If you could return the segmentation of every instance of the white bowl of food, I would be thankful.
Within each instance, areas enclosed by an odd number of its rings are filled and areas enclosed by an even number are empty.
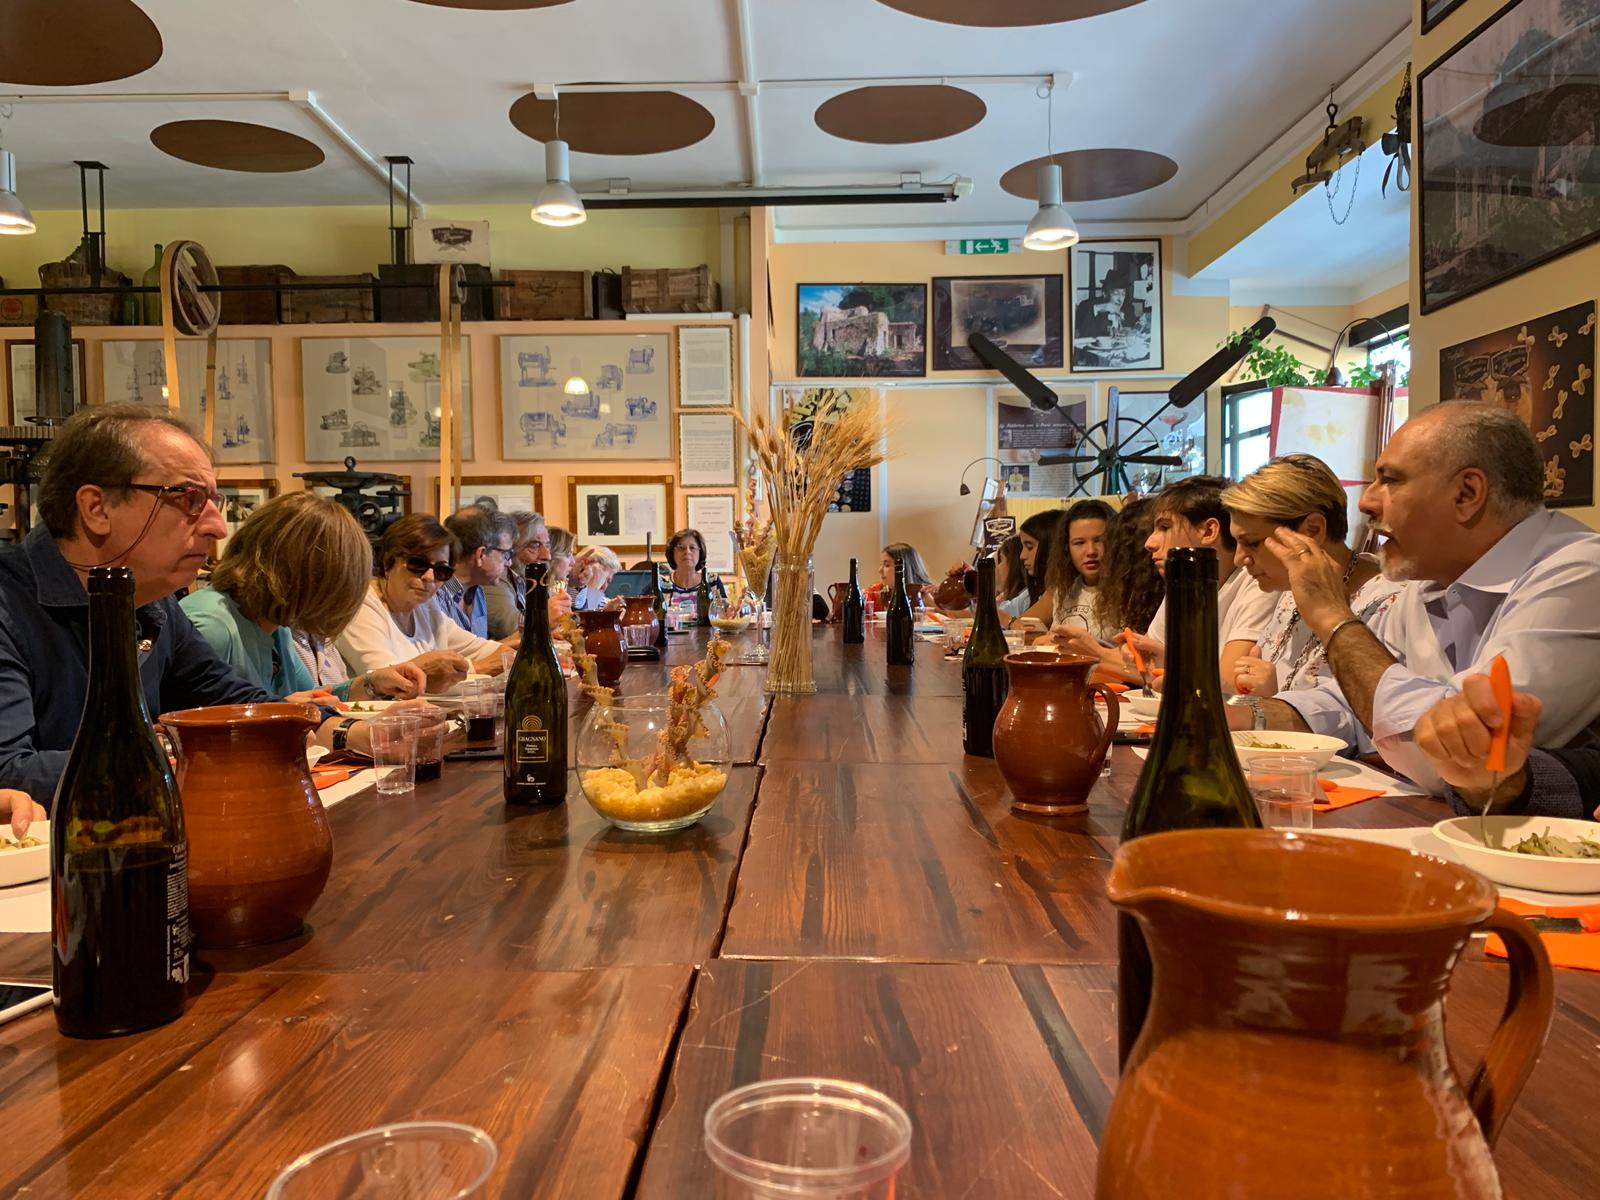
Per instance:
[[[1119,699],[1123,707],[1140,720],[1145,722],[1154,721],[1158,716],[1162,698],[1159,694],[1147,697],[1137,688],[1130,688],[1130,690],[1120,695]]]
[[[30,824],[21,839],[17,838],[9,824],[0,825],[0,887],[8,887],[48,878],[50,873],[50,821],[38,820]]]
[[[1312,733],[1274,730],[1233,731],[1232,739],[1241,763],[1247,766],[1252,759],[1269,760],[1290,757],[1303,757],[1313,761],[1320,772],[1346,745],[1341,739]]]
[[[1433,833],[1457,860],[1500,885],[1557,893],[1600,893],[1600,827],[1595,821],[1535,816],[1492,815],[1455,817],[1435,824]]]

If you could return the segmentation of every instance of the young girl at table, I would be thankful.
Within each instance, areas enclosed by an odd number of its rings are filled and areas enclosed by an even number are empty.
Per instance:
[[[900,542],[886,545],[880,554],[879,581],[866,589],[866,595],[873,600],[879,611],[883,610],[886,599],[892,590],[897,562],[903,562],[905,569],[905,584],[913,608],[921,608],[931,604],[931,590],[934,583],[921,555],[910,543]]]
[[[1127,500],[1107,525],[1098,578],[1092,601],[1092,617],[1095,629],[1114,631],[1105,636],[1112,639],[1121,629],[1146,630],[1164,598],[1164,581],[1145,546],[1154,525],[1153,501],[1143,497]],[[1114,678],[1138,683],[1139,675],[1124,661],[1120,643],[1109,647],[1082,626],[1064,626],[1052,632],[1058,647],[1100,658],[1102,670]]]
[[[1026,578],[1030,602],[1021,616],[1039,622],[1031,628],[1048,628],[1052,620],[1055,604],[1048,580],[1050,559],[1061,529],[1063,510],[1053,509],[1030,515],[1019,528],[1019,556]]]
[[[1103,569],[1107,531],[1115,517],[1115,509],[1099,499],[1086,499],[1073,504],[1062,517],[1047,572],[1047,586],[1052,599],[1051,628],[1070,626],[1082,628],[1099,640],[1110,639],[1121,627],[1106,627],[1095,613],[1095,601],[1105,573]]]
[[[995,552],[997,608],[1004,623],[1021,616],[1034,600],[1029,591],[1026,571],[1022,564],[1020,535],[1013,534],[1002,541]]]

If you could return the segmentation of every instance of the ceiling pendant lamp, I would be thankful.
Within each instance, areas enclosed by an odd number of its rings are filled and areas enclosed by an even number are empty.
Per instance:
[[[36,227],[30,212],[16,193],[16,171],[14,154],[0,148],[0,235],[23,235],[34,234]]]
[[[1024,249],[1040,251],[1060,251],[1080,241],[1080,235],[1070,215],[1062,202],[1062,173],[1059,164],[1050,162],[1040,166],[1038,177],[1039,209],[1030,222],[1023,239]]]
[[[568,227],[583,223],[586,219],[586,213],[581,200],[570,182],[569,145],[559,137],[559,95],[555,100],[555,138],[546,144],[546,181],[539,194],[531,214],[533,219],[542,224],[559,227]]]

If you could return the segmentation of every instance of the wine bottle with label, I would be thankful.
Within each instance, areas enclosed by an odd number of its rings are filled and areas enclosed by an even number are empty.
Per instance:
[[[88,684],[83,716],[53,801],[51,849],[52,955],[55,1013],[59,1030],[66,1036],[92,1038],[123,1035],[161,1025],[183,1015],[190,943],[184,821],[171,764],[153,732],[138,671],[133,572],[127,568],[94,568],[88,578]]]
[[[566,684],[553,645],[548,614],[548,592],[542,578],[530,588],[525,609],[525,627],[517,653],[507,677],[505,701],[504,795],[508,805],[557,806],[566,800],[568,751],[568,697]]]
[[[887,603],[885,630],[887,664],[891,666],[910,666],[914,664],[914,620],[912,607],[906,586],[904,560],[895,556],[894,584]]]
[[[849,561],[849,582],[841,608],[841,619],[843,642],[847,644],[860,644],[864,642],[864,630],[865,620],[863,595],[859,586],[858,571],[858,560],[852,557]]]
[[[697,624],[701,627],[709,627],[711,623],[710,611],[711,599],[711,593],[707,568],[702,564],[696,596],[696,602]]]
[[[1005,660],[1008,648],[1000,623],[996,599],[995,564],[992,557],[983,557],[978,560],[974,625],[963,659],[962,675],[963,689],[963,745],[966,754],[993,758],[993,730],[996,719],[1009,691],[1009,679]]]
[[[667,644],[667,617],[665,596],[661,587],[659,570],[653,558],[653,533],[646,533],[646,568],[649,573],[650,594],[652,598],[652,608],[657,624],[654,646],[664,648]]]
[[[1142,772],[1131,796],[1122,833],[1123,841],[1163,831],[1223,827],[1261,827],[1261,819],[1240,767],[1226,718],[1218,668],[1218,569],[1216,552],[1209,548],[1182,548],[1168,552],[1165,570],[1167,605],[1167,669],[1156,729]],[[1143,934],[1133,916],[1119,913],[1119,1064],[1125,1064],[1143,1026],[1151,995],[1151,962]]]

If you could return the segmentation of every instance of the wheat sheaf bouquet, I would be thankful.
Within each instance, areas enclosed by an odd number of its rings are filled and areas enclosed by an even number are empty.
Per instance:
[[[830,505],[850,471],[871,468],[883,461],[884,423],[877,404],[851,403],[848,393],[825,394],[813,413],[811,435],[798,446],[791,430],[758,410],[748,421],[741,417],[764,484],[779,563],[773,610],[773,642],[766,691],[784,694],[810,694],[816,692],[811,663],[811,628],[812,583],[807,565]]]

